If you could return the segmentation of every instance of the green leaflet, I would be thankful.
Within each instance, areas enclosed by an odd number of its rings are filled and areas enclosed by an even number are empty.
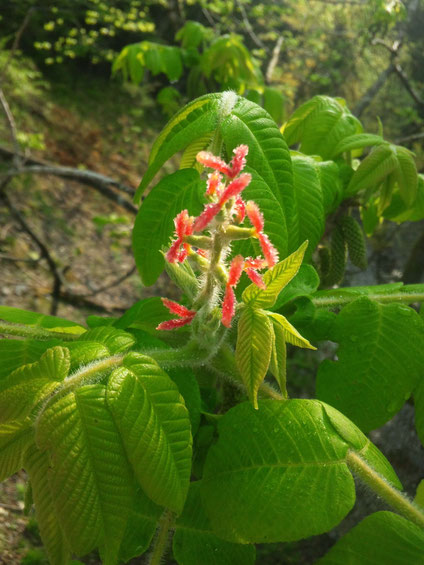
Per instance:
[[[105,346],[111,355],[122,353],[128,350],[136,342],[133,336],[127,332],[121,330],[110,326],[102,326],[100,327],[94,328],[84,333],[79,339],[84,342],[97,342]]]
[[[273,335],[272,340],[272,351],[270,365],[270,370],[275,378],[284,397],[287,398],[286,377],[286,361],[287,355],[285,334],[283,328],[274,318],[270,317],[270,320],[272,324]]]
[[[342,139],[340,141],[334,148],[330,158],[334,158],[341,154],[341,153],[351,151],[355,149],[361,149],[365,147],[372,146],[377,146],[387,142],[380,136],[371,134],[364,133],[360,133],[349,136]]]
[[[124,359],[123,366],[115,370],[109,379],[107,401],[117,426],[120,431],[127,456],[134,470],[136,477],[146,494],[156,503],[178,512],[182,509],[189,484],[191,464],[191,447],[192,443],[188,413],[182,401],[177,387],[152,359],[141,354],[131,353]]]
[[[156,505],[146,496],[139,487],[135,493],[133,500],[133,507],[128,517],[127,525],[121,543],[119,554],[119,562],[126,562],[133,558],[142,554],[149,548],[154,534],[157,528],[157,523],[164,509]]]
[[[323,193],[319,176],[317,172],[318,167],[312,159],[296,156],[292,158],[293,174],[293,179],[295,192],[296,204],[298,212],[298,226],[297,245],[306,240],[310,241],[307,251],[305,251],[305,261],[309,261],[316,246],[321,239],[324,232],[325,222],[323,199]]]
[[[267,316],[263,311],[249,307],[245,307],[242,311],[238,324],[238,329],[235,359],[250,399],[256,409],[257,407],[257,396],[259,388],[265,377],[270,363],[272,348],[272,325]]]
[[[245,144],[249,146],[246,171],[252,174],[252,180],[249,186],[243,191],[243,198],[247,200],[252,199],[258,204],[264,215],[266,232],[283,257],[298,244],[296,240],[290,241],[290,233],[297,222],[297,213],[294,195],[292,172],[290,155],[284,139],[276,125],[265,110],[246,99],[238,97],[234,106],[228,116],[223,119],[220,130],[226,147],[228,158],[234,148],[241,144]]]
[[[263,94],[263,106],[266,111],[270,114],[272,118],[277,124],[281,124],[284,120],[285,112],[285,98],[279,89],[267,86],[265,86]]]
[[[423,561],[424,549],[424,531],[417,526],[399,515],[385,511],[375,513],[367,517],[337,542],[325,556],[318,561],[317,565],[421,565]]]
[[[30,340],[22,339],[23,340],[0,339],[0,380],[7,376],[13,371],[24,365],[38,361],[43,353],[48,349],[57,345],[60,345],[60,341],[55,339],[43,341]]]
[[[316,350],[316,348],[310,344],[308,340],[301,336],[294,326],[291,325],[285,317],[278,313],[268,312],[269,317],[274,321],[282,328],[285,342],[289,343],[298,347],[312,349]]]
[[[242,297],[244,303],[257,308],[271,308],[275,303],[279,294],[282,290],[293,278],[297,273],[303,260],[304,253],[308,245],[306,240],[295,252],[266,272],[263,278],[266,285],[266,289],[261,289],[253,284],[249,285],[244,291]]]
[[[300,267],[298,272],[295,276],[280,293],[273,308],[277,310],[289,302],[301,296],[307,296],[313,294],[318,288],[320,281],[317,271],[311,265],[303,264]]]
[[[136,217],[133,232],[133,248],[135,260],[143,283],[148,286],[154,283],[164,268],[165,261],[160,251],[163,246],[168,246],[174,230],[173,220],[180,211],[187,209],[191,215],[198,215],[202,209],[201,198],[202,188],[204,184],[200,179],[199,174],[193,169],[182,169],[162,179],[152,190],[143,203]]]
[[[383,183],[380,193],[380,199],[379,208],[381,213],[390,203],[395,183],[398,187],[400,196],[408,207],[415,201],[417,193],[417,185],[418,181],[417,172],[414,160],[410,152],[405,148],[387,143],[380,145],[373,149],[369,155],[363,160],[353,175],[346,190],[346,196],[351,196],[362,190],[368,190],[367,196],[369,197],[372,193],[377,191],[379,184]]]
[[[98,546],[104,565],[112,565],[116,563],[119,550],[127,524],[128,517],[132,509],[135,486],[120,436],[106,405],[106,387],[98,384],[85,386],[51,401],[38,418],[36,434],[37,442],[42,450],[47,449],[50,456],[49,463],[49,476],[52,493],[58,518],[73,551],[82,556]]]
[[[393,193],[391,203],[384,211],[384,217],[396,222],[413,221],[418,221],[424,218],[424,176],[421,174],[418,175],[417,198],[411,207],[407,206],[397,190]]]
[[[191,168],[195,168],[201,171],[202,167],[196,160],[197,153],[203,150],[206,150],[210,143],[212,139],[212,132],[210,132],[195,140],[187,146],[182,156],[180,163],[180,169]]]
[[[226,413],[219,423],[219,441],[209,450],[202,482],[202,499],[215,532],[225,539],[242,543],[270,543],[278,541],[292,541],[327,531],[340,522],[353,506],[355,498],[353,478],[344,461],[348,446],[337,434],[333,433],[327,423],[320,403],[312,400],[292,400],[283,402],[269,400],[260,402],[258,411],[246,403],[240,404]],[[332,488],[337,483],[338,489]]]
[[[261,401],[257,411],[248,403],[240,404],[225,414],[219,422],[219,441],[210,448],[201,485],[203,504],[216,534],[230,541],[253,543],[296,540],[328,531],[341,521],[353,506],[355,499],[354,482],[345,460],[348,449],[368,451],[370,442],[358,429],[341,414],[335,417],[336,411],[315,400],[299,400],[282,401],[271,400]],[[386,477],[388,464],[383,455],[371,457],[370,465],[378,472]],[[390,466],[389,478],[393,478],[394,473]],[[330,422],[327,410],[332,413]]]
[[[218,120],[218,98],[222,95],[216,94],[208,94],[191,102],[176,114],[168,123],[157,138],[153,146],[149,159],[149,166],[137,190],[134,200],[138,203],[144,191],[150,183],[164,163],[177,152],[182,150],[195,140],[203,136],[208,132],[213,132],[217,126]]]
[[[7,321],[35,327],[40,327],[54,332],[55,331],[63,333],[80,334],[84,332],[85,328],[75,322],[53,316],[43,314],[6,306],[0,306],[0,319]]]
[[[421,376],[419,383],[413,393],[415,410],[415,423],[417,432],[422,444],[424,445],[424,377]]]
[[[68,374],[70,366],[70,357],[68,349],[56,346],[46,351],[37,362],[22,366],[0,381],[0,424],[14,420],[21,420],[27,417],[38,403],[56,389]]]
[[[173,538],[173,553],[178,565],[255,565],[255,546],[235,544],[221,539],[214,534],[203,508],[200,496],[200,482],[191,482],[188,494],[182,515],[178,519],[175,525],[176,531]]]
[[[70,562],[70,548],[60,525],[55,508],[53,494],[49,482],[50,459],[47,453],[41,451],[34,445],[25,453],[24,465],[29,477],[35,509],[36,517],[41,537],[51,565],[68,565]]]
[[[295,110],[284,128],[284,134],[289,146],[300,142],[300,151],[308,155],[320,155],[324,160],[331,158],[339,142],[345,138],[362,132],[362,125],[351,113],[342,99],[325,96],[316,96]]]
[[[7,424],[0,425],[0,482],[1,482],[20,470],[23,465],[23,457],[26,450],[30,444],[34,441],[32,424],[29,419],[22,422],[11,422]]]
[[[421,376],[424,362],[424,322],[412,308],[399,304],[379,304],[370,300],[366,297],[362,297],[347,305],[336,318],[332,331],[332,340],[339,342],[338,361],[324,361],[319,367],[317,381],[317,397],[338,409],[355,422],[364,432],[379,427],[391,418],[400,409],[411,394]]]
[[[179,391],[184,400],[185,405],[189,413],[192,436],[194,437],[198,429],[200,423],[201,405],[201,399],[199,385],[194,373],[192,369],[187,367],[176,367],[168,369],[168,373],[173,382],[177,385]]]
[[[327,216],[331,213],[334,212],[341,202],[343,194],[343,188],[341,174],[339,167],[334,161],[318,161],[314,160],[316,170],[320,180],[322,195],[323,199],[324,215]]]
[[[121,329],[134,328],[143,330],[153,335],[159,335],[155,328],[161,322],[172,318],[168,310],[164,307],[160,297],[150,297],[152,298],[143,299],[133,304],[119,319],[114,322],[114,326]]]

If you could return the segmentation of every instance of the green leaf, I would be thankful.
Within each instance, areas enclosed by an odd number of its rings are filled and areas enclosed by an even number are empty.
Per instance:
[[[320,155],[324,160],[331,158],[338,143],[345,138],[361,132],[362,126],[358,119],[354,117],[346,106],[344,100],[325,96],[315,96],[296,110],[290,118],[284,129],[284,134],[289,146],[300,142],[300,151],[308,155]]]
[[[175,38],[176,40],[181,42],[183,48],[198,47],[202,42],[206,38],[211,34],[211,29],[204,26],[198,22],[194,21],[186,21],[183,27],[176,33]]]
[[[58,516],[55,509],[54,500],[48,477],[50,470],[50,460],[47,452],[42,452],[34,445],[25,453],[24,465],[29,477],[32,491],[32,495],[35,506],[35,513],[42,541],[47,553],[49,561],[51,565],[67,565],[70,561],[70,549],[63,531],[59,523]]]
[[[400,195],[399,190],[394,191],[390,205],[384,210],[384,217],[393,221],[400,223],[406,221],[418,221],[424,219],[424,175],[418,175],[417,197],[411,206],[407,206]]]
[[[302,296],[308,296],[315,293],[320,283],[320,280],[315,268],[307,264],[302,264],[300,267],[298,272],[295,276],[280,293],[274,306],[272,307],[276,310],[280,309],[282,306],[295,299]]]
[[[92,342],[97,342],[105,346],[111,355],[122,353],[126,351],[134,345],[135,341],[133,336],[127,332],[121,330],[110,326],[102,326],[104,327],[99,327],[89,330],[79,338],[81,341]]]
[[[53,316],[43,314],[6,306],[0,306],[0,319],[11,322],[28,325],[34,327],[40,327],[52,331],[74,334],[78,335],[86,331],[86,328],[75,322]]]
[[[279,89],[267,86],[264,89],[263,99],[264,97],[263,105],[265,110],[270,114],[272,118],[277,124],[281,124],[284,120],[285,112],[285,98]]]
[[[272,326],[266,314],[259,310],[249,307],[245,307],[242,311],[238,324],[238,331],[235,358],[239,370],[250,399],[253,403],[254,407],[257,408],[257,395],[259,388],[265,377],[270,363],[272,348]]]
[[[179,391],[184,400],[185,405],[189,413],[192,435],[194,437],[200,424],[201,400],[199,385],[192,369],[185,367],[175,367],[168,370],[168,373],[173,382],[177,385]]]
[[[334,161],[315,161],[315,167],[320,180],[322,195],[323,199],[324,215],[327,216],[336,210],[342,200],[343,194],[343,187],[340,168]]]
[[[168,246],[175,228],[173,221],[177,214],[186,208],[192,216],[199,214],[202,209],[201,199],[200,195],[205,184],[200,180],[198,172],[193,169],[183,169],[165,177],[154,187],[143,203],[136,217],[133,233],[133,248],[135,259],[143,284],[148,286],[154,283],[164,268],[164,257],[160,251],[164,246]]]
[[[336,318],[332,333],[332,340],[340,344],[337,354],[338,361],[324,361],[319,367],[317,381],[317,396],[338,409],[351,419],[365,432],[383,425],[397,413],[411,394],[422,374],[422,368],[424,364],[424,322],[413,309],[401,304],[379,304],[363,297],[347,305]]]
[[[255,546],[235,544],[219,538],[214,534],[203,508],[200,496],[200,483],[192,481],[182,515],[178,519],[175,525],[176,531],[173,538],[173,553],[178,565],[255,565]]]
[[[114,326],[121,329],[134,328],[140,329],[152,334],[152,335],[156,335],[159,333],[155,329],[159,323],[172,317],[167,309],[163,305],[162,300],[158,297],[150,297],[152,298],[143,299],[137,302],[122,315],[114,324]]]
[[[22,366],[0,381],[0,423],[25,419],[36,405],[53,392],[67,376],[70,366],[70,357],[68,348],[54,347],[45,352],[38,362]]]
[[[241,144],[245,144],[249,146],[246,171],[252,174],[252,180],[248,187],[243,191],[243,197],[247,200],[252,199],[257,203],[264,215],[266,232],[282,256],[297,245],[297,241],[290,242],[290,232],[297,223],[297,212],[295,203],[290,155],[284,139],[276,125],[270,118],[266,111],[255,104],[239,96],[229,115],[223,119],[220,130],[226,147],[228,158],[234,148]]]
[[[284,338],[286,342],[298,347],[312,349],[316,350],[316,348],[309,343],[309,341],[302,336],[300,334],[296,329],[285,317],[278,313],[268,312],[268,316],[274,320],[283,330]]]
[[[311,159],[306,157],[292,157],[294,187],[298,213],[298,226],[297,245],[306,240],[310,241],[307,251],[305,251],[305,262],[310,259],[316,246],[321,239],[324,232],[325,224],[323,197],[320,180],[315,162]]]
[[[340,140],[340,141],[334,148],[330,158],[334,158],[342,153],[370,146],[377,146],[387,142],[379,135],[368,134],[366,133],[361,133],[346,137]]]
[[[82,365],[85,365],[94,361],[110,356],[110,351],[106,346],[100,343],[92,341],[76,341],[67,343],[66,345],[70,353],[70,373]]]
[[[201,166],[196,160],[197,153],[207,148],[211,142],[212,138],[212,132],[208,132],[203,136],[196,139],[191,143],[187,146],[181,158],[179,169],[191,168],[195,168],[200,171],[203,170]]]
[[[1,482],[20,470],[23,466],[23,457],[26,450],[34,440],[33,428],[30,420],[28,419],[23,422],[13,422],[6,424],[0,425],[0,482]]]
[[[195,140],[203,136],[208,132],[213,132],[217,126],[218,120],[218,100],[221,95],[217,94],[209,94],[195,100],[187,105],[170,120],[157,138],[154,144],[149,158],[148,167],[136,192],[135,201],[138,203],[144,191],[165,162],[176,153],[182,150]]]
[[[421,442],[424,447],[424,377],[421,376],[419,383],[413,393],[415,410],[415,424],[417,432]]]
[[[191,442],[190,423],[187,410],[183,404],[177,387],[152,359],[144,355],[132,353],[126,357],[122,366],[114,371],[109,379],[108,392],[108,404],[122,437],[127,455],[137,478],[144,491],[156,503],[180,513],[184,503],[189,483],[191,464]]]
[[[318,561],[317,565],[422,565],[424,549],[424,531],[406,519],[396,514],[384,510],[368,516],[337,542],[325,556]]]
[[[284,401],[267,400],[259,403],[259,411],[247,403],[240,404],[226,413],[219,422],[219,441],[209,450],[202,481],[202,500],[216,534],[228,540],[243,543],[267,543],[296,540],[328,531],[341,521],[353,506],[355,499],[354,481],[345,461],[348,446],[329,424],[320,402],[311,400],[296,400]]]
[[[142,554],[149,548],[154,534],[157,528],[157,524],[163,509],[152,502],[143,492],[139,487],[134,495],[133,508],[129,515],[126,529],[121,544],[119,554],[119,562],[127,563],[130,560]]]
[[[106,405],[106,387],[100,384],[84,386],[63,396],[58,397],[48,404],[38,419],[36,433],[37,441],[41,449],[47,449],[50,456],[49,467],[49,477],[57,514],[61,525],[73,551],[82,556],[98,546],[103,563],[109,565],[115,564],[131,510],[135,487],[120,436]]]
[[[385,143],[374,148],[366,158],[361,163],[353,175],[347,188],[345,196],[351,196],[362,190],[368,189],[376,191],[380,183],[385,179],[397,168],[398,164],[397,158],[392,145]]]
[[[407,206],[411,206],[414,202],[416,198],[418,181],[416,165],[410,151],[403,147],[399,146],[393,146],[397,159],[397,166],[393,173],[399,188],[399,192],[401,197]]]
[[[295,252],[266,272],[263,278],[266,285],[266,289],[261,289],[253,284],[249,285],[244,291],[242,297],[243,302],[255,308],[271,308],[275,303],[279,294],[282,290],[293,278],[297,273],[302,263],[304,254],[308,245],[306,240]]]
[[[272,345],[272,350],[270,366],[270,370],[275,378],[284,397],[287,397],[286,378],[286,361],[287,355],[285,335],[283,328],[275,319],[271,318],[273,332]]]
[[[45,341],[25,340],[0,339],[0,379],[7,376],[13,371],[26,364],[38,361],[43,353],[48,349],[62,343],[58,340],[54,339]]]

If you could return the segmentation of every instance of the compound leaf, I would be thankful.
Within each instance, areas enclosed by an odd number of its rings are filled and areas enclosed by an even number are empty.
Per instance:
[[[0,425],[0,483],[21,469],[23,465],[23,460],[24,454],[29,445],[34,442],[32,422],[28,419],[23,422],[13,422],[6,424]]]

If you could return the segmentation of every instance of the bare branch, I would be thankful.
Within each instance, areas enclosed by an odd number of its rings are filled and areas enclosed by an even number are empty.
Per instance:
[[[29,165],[17,167],[4,172],[3,177],[12,177],[23,174],[39,174],[52,175],[75,181],[93,188],[109,199],[113,201],[133,214],[137,214],[137,207],[110,188],[111,187],[132,196],[135,190],[111,178],[89,170],[83,170],[46,164],[34,159],[26,159]],[[0,155],[12,159],[14,154],[9,150],[0,147]]]
[[[269,51],[267,47],[260,39],[255,33],[249,20],[245,9],[242,3],[238,0],[236,0],[236,4],[241,14],[244,27],[254,43],[259,47],[267,51]]]
[[[271,84],[273,74],[279,58],[284,39],[283,36],[279,36],[275,45],[273,49],[272,56],[269,63],[267,68],[265,77],[268,84]]]
[[[10,133],[11,140],[14,147],[13,160],[15,167],[19,167],[21,162],[20,149],[17,137],[17,130],[15,121],[9,105],[2,89],[0,85],[0,103],[3,109],[8,125]]]
[[[372,101],[374,97],[381,89],[384,85],[391,74],[395,71],[395,67],[394,63],[390,63],[379,75],[375,82],[371,85],[365,93],[356,104],[353,110],[353,114],[359,118]]]
[[[420,98],[420,97],[413,87],[409,80],[407,76],[400,65],[396,64],[393,68],[400,79],[403,85],[414,101],[420,108],[424,110],[424,100]]]
[[[16,32],[14,40],[10,51],[6,61],[0,73],[0,83],[2,82],[5,75],[8,67],[10,63],[13,58],[16,51],[18,49],[21,37],[31,18],[32,14],[36,9],[35,7],[31,7],[28,11],[22,23]]]
[[[88,296],[94,296],[109,289],[119,285],[121,283],[132,275],[136,270],[136,266],[134,265],[124,274],[120,276],[113,281],[96,289],[90,293],[82,296],[90,297]]]

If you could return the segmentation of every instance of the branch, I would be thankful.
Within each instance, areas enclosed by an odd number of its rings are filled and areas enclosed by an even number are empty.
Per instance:
[[[266,71],[265,77],[268,84],[271,83],[273,74],[278,61],[282,45],[284,41],[283,36],[279,36],[275,45],[273,49],[272,55]]]
[[[368,89],[365,93],[356,104],[353,110],[354,115],[359,118],[367,107],[370,105],[373,99],[383,86],[389,77],[395,70],[395,65],[392,61],[380,74],[377,79]]]
[[[396,64],[393,68],[400,79],[405,88],[408,92],[414,101],[420,108],[424,110],[424,100],[421,99],[412,86],[408,78],[400,65]]]
[[[96,289],[90,293],[82,296],[93,296],[111,288],[117,286],[132,275],[136,270],[136,266],[134,265],[133,267],[124,274],[120,276],[110,283],[107,284]]]
[[[20,148],[17,137],[17,130],[15,121],[9,105],[2,89],[0,85],[0,102],[5,114],[9,129],[10,133],[11,140],[15,150],[12,156],[15,167],[19,167],[22,157],[20,154]]]
[[[255,33],[249,20],[245,9],[242,3],[238,0],[236,0],[236,4],[242,16],[243,23],[246,30],[249,35],[254,43],[259,47],[267,51],[269,51],[267,47],[260,39]]]
[[[28,24],[33,12],[37,9],[34,6],[30,8],[25,16],[23,21],[17,31],[10,51],[7,59],[0,73],[0,83],[3,81],[5,74],[10,63],[13,58],[15,53],[19,46],[20,40],[23,33]]]
[[[9,170],[4,173],[3,177],[11,177],[23,174],[39,174],[52,175],[75,181],[93,188],[109,199],[133,214],[137,214],[137,209],[130,201],[113,191],[110,187],[134,196],[135,190],[111,178],[89,170],[82,170],[74,168],[51,165],[35,159],[30,158],[25,161],[30,164],[28,165],[17,167]],[[0,147],[0,155],[13,160],[14,153],[6,148]]]

